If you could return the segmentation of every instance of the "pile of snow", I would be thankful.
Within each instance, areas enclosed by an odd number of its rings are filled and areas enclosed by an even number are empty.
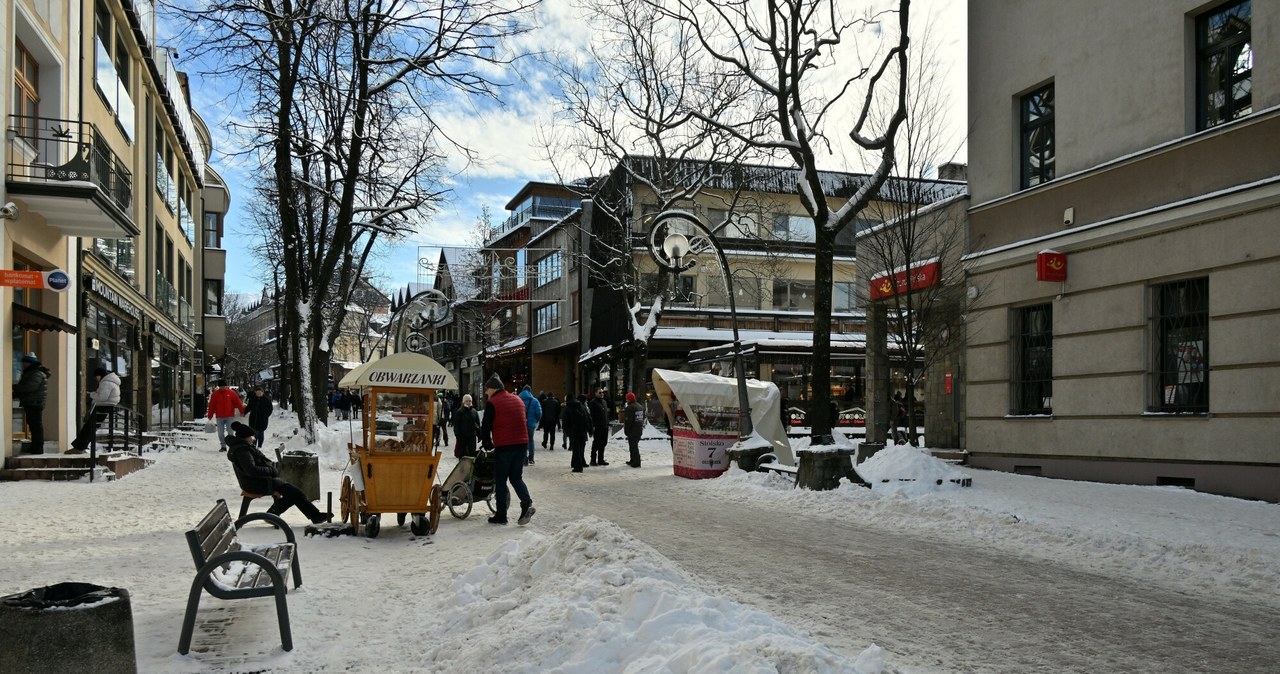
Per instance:
[[[882,449],[869,459],[854,467],[855,472],[877,492],[902,494],[908,496],[918,496],[944,490],[960,488],[960,481],[971,479],[966,473],[955,469],[950,464],[931,455],[927,450],[909,445],[894,445]]]
[[[791,671],[848,671],[868,674],[889,671],[880,649],[874,644],[852,662],[764,613],[702,591],[693,580],[659,553],[606,520],[589,517],[572,522],[548,536],[532,533],[504,543],[481,563],[453,579],[452,593],[440,599],[453,616],[433,636],[451,647],[431,650],[423,668],[433,671],[681,671],[760,672]]]

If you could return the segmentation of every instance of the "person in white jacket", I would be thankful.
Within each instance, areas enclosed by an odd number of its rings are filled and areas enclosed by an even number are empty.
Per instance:
[[[109,371],[104,366],[99,366],[92,372],[97,382],[97,387],[90,395],[91,409],[89,414],[67,453],[81,453],[88,447],[96,434],[99,424],[106,419],[112,408],[120,402],[121,396],[121,382],[117,374]]]

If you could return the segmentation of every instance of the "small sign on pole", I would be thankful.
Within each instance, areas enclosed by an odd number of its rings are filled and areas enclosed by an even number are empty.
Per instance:
[[[1037,281],[1065,282],[1067,278],[1067,255],[1051,250],[1045,250],[1037,254]]]

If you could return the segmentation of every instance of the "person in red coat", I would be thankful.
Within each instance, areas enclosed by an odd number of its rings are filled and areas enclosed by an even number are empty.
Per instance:
[[[529,441],[525,404],[520,398],[506,391],[500,378],[495,372],[484,385],[488,399],[481,426],[481,439],[484,449],[493,450],[493,457],[496,499],[496,513],[487,520],[494,524],[506,524],[510,495],[507,485],[508,481],[520,499],[521,511],[518,524],[525,525],[535,512],[531,497],[522,477]]]
[[[245,408],[243,402],[235,391],[226,385],[225,381],[219,381],[210,396],[207,415],[208,419],[216,419],[218,437],[220,444],[220,451],[227,452],[227,443],[226,438],[227,432],[237,413],[243,414]]]

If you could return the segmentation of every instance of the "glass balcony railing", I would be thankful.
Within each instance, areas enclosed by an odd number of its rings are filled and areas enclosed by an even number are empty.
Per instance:
[[[185,328],[188,333],[194,333],[195,324],[194,319],[194,313],[190,303],[184,298],[179,297],[178,302],[178,321],[179,325]]]
[[[535,203],[513,212],[504,222],[501,226],[493,230],[489,238],[491,241],[523,225],[533,219],[558,220],[574,210],[573,206],[539,204]]]
[[[90,123],[70,120],[14,115],[10,115],[8,134],[11,139],[7,163],[7,180],[14,182],[90,182],[99,187],[124,214],[132,215],[132,175],[121,160],[102,139],[96,127]]]
[[[136,110],[126,85],[119,76],[105,46],[99,38],[96,42],[95,58],[96,60],[95,83],[115,116],[117,121],[128,140],[133,141],[135,136],[135,126]]]
[[[173,285],[157,270],[155,274],[155,305],[164,311],[173,320],[181,323],[179,310],[180,298]]]

